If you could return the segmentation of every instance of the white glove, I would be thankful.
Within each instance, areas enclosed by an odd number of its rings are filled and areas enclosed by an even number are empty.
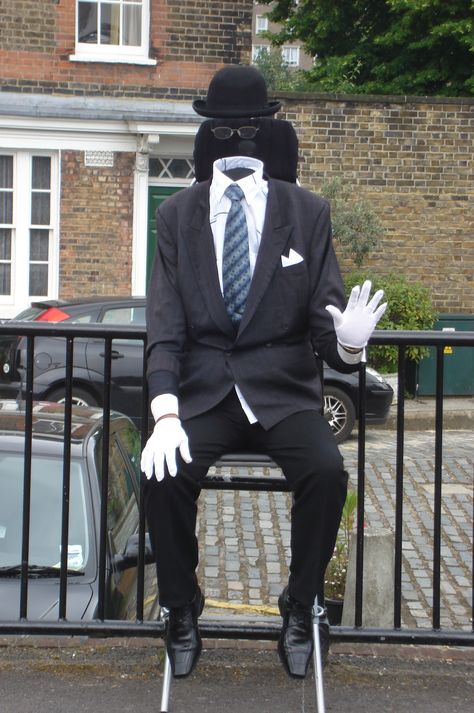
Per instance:
[[[141,469],[149,480],[153,476],[153,471],[158,482],[163,480],[165,474],[164,465],[166,461],[170,476],[175,477],[177,473],[176,452],[178,448],[181,456],[186,463],[190,463],[192,459],[190,453],[188,439],[180,420],[177,416],[168,415],[158,419],[155,425],[154,429],[143,450],[141,460]]]
[[[361,287],[357,285],[353,288],[346,308],[343,314],[336,306],[328,305],[326,308],[332,316],[338,341],[341,346],[351,349],[361,349],[366,346],[377,323],[385,311],[387,303],[378,306],[384,294],[383,290],[378,290],[368,303],[371,287],[371,281],[367,280]]]

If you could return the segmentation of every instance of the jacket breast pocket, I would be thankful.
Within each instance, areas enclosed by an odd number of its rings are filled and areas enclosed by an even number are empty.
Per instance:
[[[306,263],[302,262],[295,265],[280,268],[278,281],[279,291],[283,307],[284,320],[286,324],[287,328],[296,321],[301,328],[300,321],[306,312],[305,308],[308,304],[309,282]]]
[[[284,267],[281,267],[281,277],[284,279],[303,278],[307,276],[307,269],[306,264],[304,261],[296,264]]]

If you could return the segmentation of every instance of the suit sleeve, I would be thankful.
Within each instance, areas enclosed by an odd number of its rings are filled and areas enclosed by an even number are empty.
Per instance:
[[[337,347],[337,339],[332,318],[329,312],[325,309],[327,305],[334,305],[343,311],[346,304],[345,292],[337,259],[334,250],[332,240],[332,231],[329,205],[325,200],[316,220],[312,236],[310,264],[310,270],[312,289],[309,314],[311,339],[314,351],[333,368],[346,373],[352,372],[358,369],[359,364],[349,364],[340,358]]]
[[[147,376],[149,387],[150,399],[163,393],[171,393],[177,395],[183,354],[185,350],[187,333],[187,323],[179,289],[178,270],[178,252],[176,232],[170,229],[159,207],[156,215],[157,235],[157,248],[147,295],[146,315],[147,327]]]

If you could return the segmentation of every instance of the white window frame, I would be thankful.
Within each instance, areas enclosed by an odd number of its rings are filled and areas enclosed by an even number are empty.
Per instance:
[[[135,64],[156,65],[156,59],[149,58],[150,12],[150,0],[144,0],[140,2],[132,0],[107,0],[107,2],[118,5],[123,9],[124,4],[133,4],[140,5],[142,9],[141,46],[115,45],[105,45],[84,43],[78,42],[79,4],[80,0],[75,1],[75,54],[68,57],[71,61],[94,62],[122,63]],[[88,0],[100,5],[100,0]]]
[[[282,59],[287,65],[291,67],[295,67],[299,66],[300,62],[300,48],[297,46],[282,46]],[[293,53],[295,56],[295,61],[293,61],[292,57]]]
[[[257,60],[258,56],[261,52],[269,53],[270,51],[270,45],[253,45],[252,48],[252,62],[254,62]]]
[[[11,264],[11,295],[0,295],[1,317],[12,317],[25,308],[33,301],[39,299],[54,299],[58,297],[59,260],[59,152],[39,150],[1,150],[0,154],[13,156],[13,210]],[[50,211],[50,225],[31,226],[32,158],[37,156],[51,158]],[[48,286],[46,295],[29,295],[30,251],[30,231],[33,227],[49,231],[48,268]]]
[[[256,15],[255,28],[255,34],[257,35],[268,31],[268,18],[263,15]]]

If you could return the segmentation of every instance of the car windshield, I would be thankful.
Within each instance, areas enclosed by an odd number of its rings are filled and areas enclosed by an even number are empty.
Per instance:
[[[61,555],[62,489],[63,468],[61,459],[33,456],[32,465],[29,552],[29,566],[34,567],[59,567]],[[22,453],[2,453],[0,457],[0,568],[15,566],[22,562],[22,527],[24,458]],[[67,569],[79,572],[85,569],[89,555],[89,535],[86,502],[85,477],[81,463],[73,460],[71,462],[68,555],[67,560]]]

